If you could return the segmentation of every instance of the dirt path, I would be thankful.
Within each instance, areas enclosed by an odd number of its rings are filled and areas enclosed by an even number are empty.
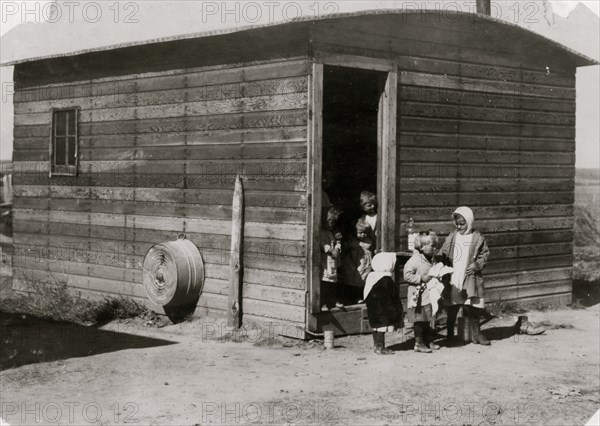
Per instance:
[[[552,329],[538,338],[515,336],[505,333],[512,319],[495,320],[487,325],[488,333],[503,339],[494,341],[491,347],[471,345],[443,349],[435,354],[415,354],[401,334],[388,334],[388,343],[399,351],[390,357],[372,354],[370,335],[336,339],[337,349],[324,351],[321,344],[274,343],[268,346],[202,339],[202,323],[194,323],[157,329],[140,329],[138,335],[177,343],[159,346],[150,343],[145,347],[110,351],[93,355],[22,366],[1,372],[2,417],[11,424],[78,424],[138,424],[173,425],[258,423],[265,424],[297,423],[304,424],[344,423],[359,424],[534,424],[554,425],[583,424],[600,408],[599,309],[597,305],[584,310],[565,310],[530,314],[530,319],[574,328]],[[554,399],[548,388],[561,385],[577,389],[581,395]],[[110,324],[106,329],[115,329],[123,324]]]

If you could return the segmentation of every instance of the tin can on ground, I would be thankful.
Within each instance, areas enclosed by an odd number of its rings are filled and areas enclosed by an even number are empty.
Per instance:
[[[334,331],[330,330],[325,330],[324,333],[324,345],[325,349],[334,349]]]

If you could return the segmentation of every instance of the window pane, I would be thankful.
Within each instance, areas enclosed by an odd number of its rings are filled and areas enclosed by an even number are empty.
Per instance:
[[[66,137],[56,137],[55,141],[54,150],[54,160],[56,165],[66,165]]]
[[[68,124],[67,129],[68,127],[68,135],[73,137],[76,133],[76,119],[75,121],[76,114],[74,110],[72,111],[68,111],[66,115],[67,115]]]
[[[60,136],[64,136],[66,133],[66,112],[56,112],[55,115],[56,131],[56,135]]]
[[[71,165],[75,165],[76,155],[76,146],[75,148],[76,138],[74,137],[69,137],[67,138],[68,144],[68,164]]]

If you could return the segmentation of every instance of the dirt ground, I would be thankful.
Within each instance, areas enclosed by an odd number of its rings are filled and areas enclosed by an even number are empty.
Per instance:
[[[220,324],[197,321],[157,328],[144,327],[140,322],[114,322],[98,329],[56,324],[51,330],[44,324],[32,324],[19,315],[3,318],[3,369],[1,379],[2,418],[9,424],[97,424],[180,425],[213,424],[454,424],[464,425],[497,424],[584,425],[600,407],[600,304],[588,308],[529,313],[530,320],[548,322],[550,330],[538,337],[513,335],[514,317],[495,319],[485,325],[486,334],[493,339],[491,348],[472,344],[444,348],[432,354],[418,354],[412,351],[411,335],[388,333],[387,344],[397,351],[394,355],[384,356],[373,354],[371,336],[336,337],[334,350],[324,350],[322,341],[301,342],[288,339],[270,339],[264,334],[256,344],[258,330],[249,330],[246,339],[221,339]]]

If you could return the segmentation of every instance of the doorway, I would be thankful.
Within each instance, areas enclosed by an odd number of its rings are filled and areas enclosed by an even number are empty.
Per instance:
[[[341,237],[346,240],[355,234],[355,221],[362,215],[359,199],[361,191],[368,191],[376,194],[378,200],[376,249],[395,252],[396,169],[396,136],[397,66],[393,61],[387,59],[317,52],[309,82],[309,117],[308,184],[309,206],[307,261],[308,304],[307,315],[307,330],[318,331],[325,329],[334,329],[336,334],[353,334],[365,332],[369,325],[365,321],[365,305],[359,304],[322,311],[321,279],[323,275],[321,236],[324,208],[328,201],[345,211],[338,227],[346,234]]]
[[[363,214],[360,201],[361,193],[378,194],[378,178],[379,122],[381,99],[386,86],[387,73],[383,72],[339,66],[325,66],[323,70],[322,139],[322,204],[323,208],[322,223],[326,226],[326,211],[330,205],[342,211],[335,227],[334,235],[342,235],[341,242],[342,252],[335,299],[346,306],[356,304],[362,300],[362,290],[358,285],[361,280],[360,274],[354,273],[354,260],[347,248],[356,245],[356,223]],[[372,252],[381,247],[374,234],[372,239]],[[321,306],[328,301],[321,300]],[[320,246],[327,244],[321,240]]]

